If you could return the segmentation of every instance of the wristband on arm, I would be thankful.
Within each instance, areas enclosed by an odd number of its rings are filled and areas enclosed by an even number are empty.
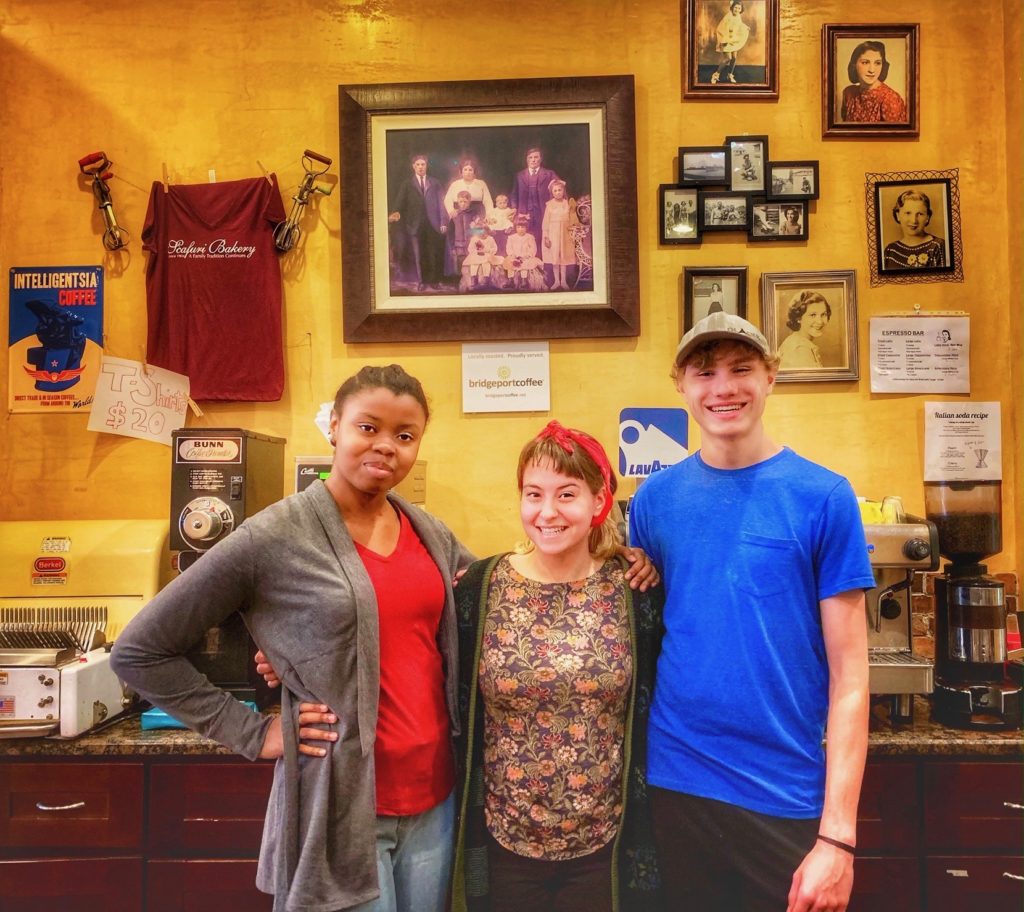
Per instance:
[[[820,834],[817,835],[817,840],[821,841],[847,852],[852,855],[856,855],[856,847],[849,844],[833,838]]]

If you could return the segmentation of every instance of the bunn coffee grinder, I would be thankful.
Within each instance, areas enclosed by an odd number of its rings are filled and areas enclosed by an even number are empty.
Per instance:
[[[933,711],[935,719],[953,727],[983,729],[1017,729],[1022,725],[1022,687],[1006,676],[1006,607],[1003,583],[987,575],[987,566],[980,561],[1001,551],[1001,481],[940,481],[925,483],[926,517],[937,526],[940,553],[950,561],[935,580],[936,600],[935,678]]]

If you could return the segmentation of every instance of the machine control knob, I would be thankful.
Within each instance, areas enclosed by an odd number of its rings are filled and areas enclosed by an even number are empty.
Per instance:
[[[44,686],[48,687],[54,685],[54,679],[43,674],[38,675],[38,681]]]
[[[52,704],[54,700],[53,696],[46,696],[38,701],[38,707],[42,708]]]
[[[180,516],[179,523],[182,536],[194,549],[203,550],[232,530],[234,523],[234,516],[227,504],[215,497],[199,497],[188,503]]]
[[[915,538],[905,542],[902,549],[905,557],[913,561],[920,561],[928,559],[931,554],[931,547],[929,542],[923,539]]]
[[[902,607],[899,601],[891,596],[882,600],[880,606],[881,615],[886,619],[893,620],[899,617],[902,611]]]

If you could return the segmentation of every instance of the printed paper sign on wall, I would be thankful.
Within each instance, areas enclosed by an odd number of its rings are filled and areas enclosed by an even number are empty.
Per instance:
[[[619,428],[619,474],[624,477],[645,477],[679,462],[688,455],[688,416],[685,410],[678,408],[627,408],[620,411]]]
[[[62,412],[88,408],[91,403],[101,360],[103,339],[103,272],[100,266],[66,266],[62,267],[12,267],[10,271],[9,300],[9,411],[14,412]]]

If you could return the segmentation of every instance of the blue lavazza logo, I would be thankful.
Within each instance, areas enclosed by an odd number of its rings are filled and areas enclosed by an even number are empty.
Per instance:
[[[688,455],[688,416],[685,410],[678,408],[627,408],[620,411],[619,426],[619,474],[624,477],[645,477],[679,462]]]

